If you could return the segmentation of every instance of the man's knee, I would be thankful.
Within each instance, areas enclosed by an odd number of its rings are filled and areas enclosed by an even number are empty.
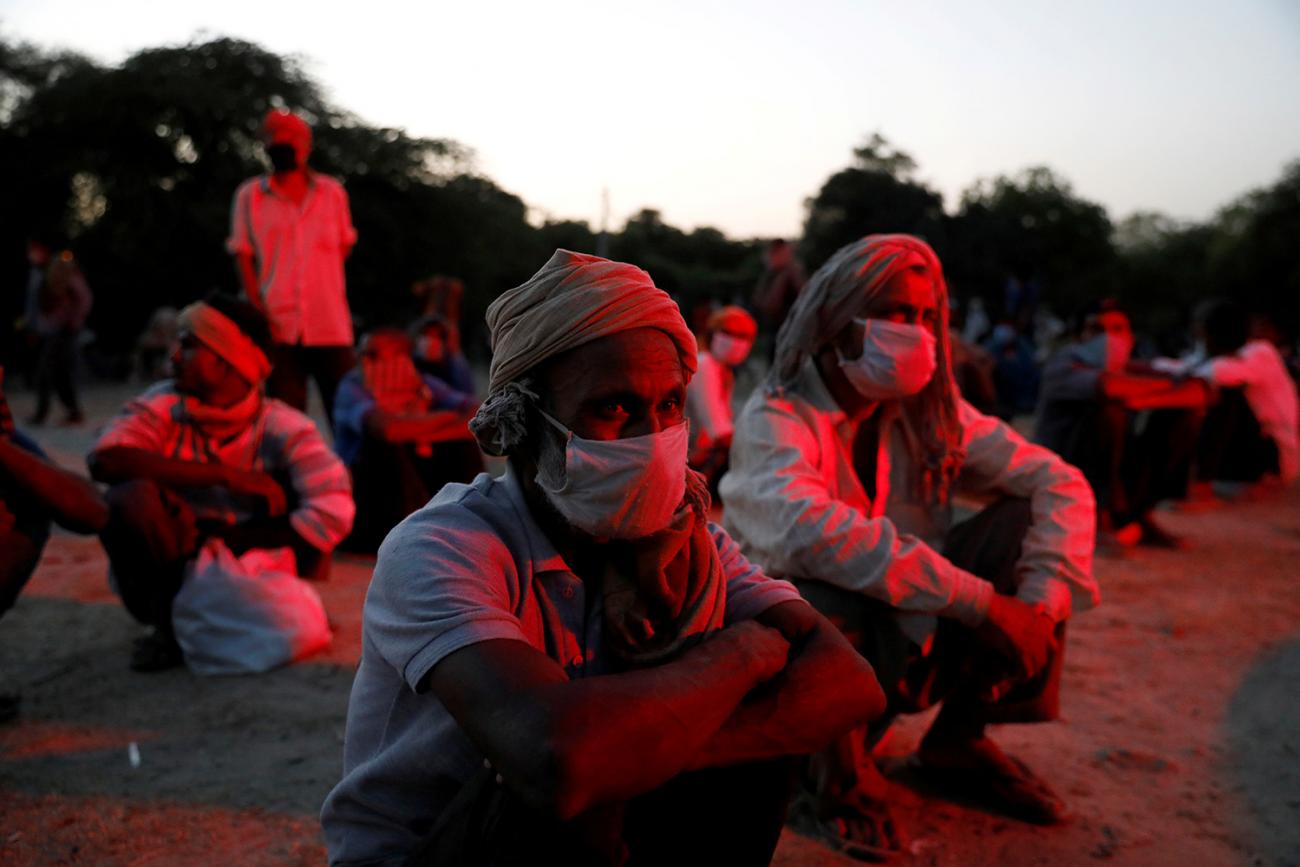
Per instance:
[[[105,499],[110,511],[109,527],[121,528],[129,526],[140,527],[155,524],[164,514],[162,488],[158,483],[151,480],[138,479],[119,483],[111,486],[105,494]]]

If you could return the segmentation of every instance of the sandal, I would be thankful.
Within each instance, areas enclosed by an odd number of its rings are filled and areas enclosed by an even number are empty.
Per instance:
[[[158,672],[179,666],[184,662],[181,649],[173,637],[155,632],[135,640],[130,659],[130,669],[139,672]]]

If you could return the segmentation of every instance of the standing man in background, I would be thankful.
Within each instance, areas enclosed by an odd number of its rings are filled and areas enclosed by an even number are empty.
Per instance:
[[[300,410],[305,410],[308,375],[315,379],[327,416],[332,418],[335,391],[341,378],[353,367],[353,330],[346,295],[343,262],[356,240],[346,193],[338,180],[311,170],[307,164],[312,138],[311,128],[299,116],[282,109],[269,112],[263,124],[263,142],[274,171],[245,181],[236,192],[232,206],[231,231],[226,247],[236,260],[239,277],[247,299],[269,318],[274,344],[271,372],[266,393]]]

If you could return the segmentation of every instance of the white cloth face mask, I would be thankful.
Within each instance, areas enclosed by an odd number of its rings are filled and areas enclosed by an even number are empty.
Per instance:
[[[543,416],[566,436],[564,482],[557,487],[539,471],[536,480],[552,505],[574,527],[594,537],[617,539],[638,539],[664,529],[670,524],[685,495],[689,431],[687,422],[648,435],[614,440],[592,440],[579,437],[546,412]]]
[[[931,380],[936,370],[936,338],[929,329],[921,326],[880,319],[854,319],[864,327],[862,355],[849,361],[839,354],[839,365],[854,388],[867,399],[877,400],[903,398],[920,392]]]
[[[721,363],[730,367],[737,367],[748,357],[754,341],[740,338],[719,331],[714,333],[710,342],[710,353]]]

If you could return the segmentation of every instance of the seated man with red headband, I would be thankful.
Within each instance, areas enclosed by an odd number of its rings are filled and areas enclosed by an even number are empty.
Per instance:
[[[467,424],[478,404],[472,395],[457,391],[436,376],[420,373],[412,356],[412,343],[407,334],[396,328],[378,328],[367,334],[362,344],[360,364],[341,381],[334,407],[335,448],[351,472],[358,519],[344,545],[345,550],[374,552],[394,525],[423,505],[448,482],[470,482],[483,468],[482,458]]]
[[[327,555],[350,529],[354,512],[347,471],[307,416],[262,393],[268,371],[269,331],[264,317],[247,303],[217,294],[184,309],[180,315],[180,343],[172,358],[175,379],[159,383],[131,402],[104,430],[88,459],[92,477],[108,484],[109,521],[101,536],[122,601],[136,619],[155,628],[152,635],[137,642],[131,665],[137,670],[158,670],[183,662],[172,628],[171,608],[189,563],[209,537],[220,537],[236,556],[250,549],[292,548],[300,575],[318,574],[327,563]]]

